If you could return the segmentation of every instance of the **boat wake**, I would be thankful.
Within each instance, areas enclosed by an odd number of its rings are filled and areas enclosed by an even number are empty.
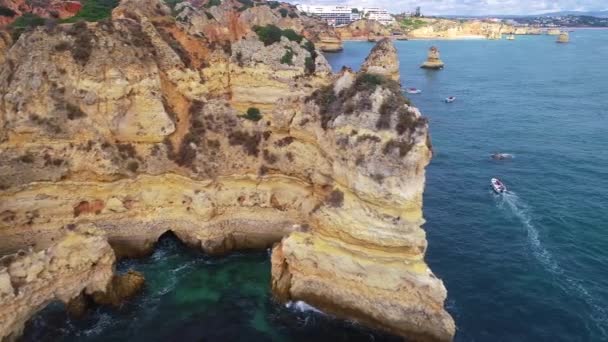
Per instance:
[[[544,247],[539,237],[539,232],[532,222],[531,209],[513,192],[509,191],[500,195],[498,203],[499,208],[506,210],[520,221],[523,226],[527,231],[528,239],[533,255],[541,264],[546,269],[553,274],[560,284],[567,292],[576,293],[592,310],[592,317],[597,327],[603,335],[608,337],[608,313],[605,307],[600,304],[596,300],[579,280],[568,275],[565,271],[554,259],[550,251]]]

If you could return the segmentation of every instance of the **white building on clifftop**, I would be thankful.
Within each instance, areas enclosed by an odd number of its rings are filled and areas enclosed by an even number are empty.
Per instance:
[[[395,21],[391,14],[385,9],[374,7],[364,7],[354,8],[347,6],[329,5],[297,5],[298,10],[321,18],[327,21],[329,25],[336,26],[346,25],[361,18],[365,19],[378,21],[382,24],[387,25],[393,24]]]
[[[297,9],[302,12],[305,12],[312,15],[317,16],[327,21],[329,25],[336,26],[346,25],[353,21],[360,19],[359,11],[348,6],[342,6],[334,5],[336,6],[316,5],[296,5]]]
[[[360,9],[363,18],[371,20],[375,20],[379,22],[384,25],[389,25],[394,23],[395,19],[390,14],[387,10],[380,8],[375,7],[371,8],[364,7]]]

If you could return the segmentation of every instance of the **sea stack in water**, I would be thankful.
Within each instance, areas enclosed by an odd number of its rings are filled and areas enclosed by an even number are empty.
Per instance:
[[[378,67],[385,64],[396,66],[397,54],[389,39],[379,42],[365,62],[361,72],[355,73],[347,69],[325,87],[314,92],[302,113],[301,119],[314,118],[320,110],[323,130],[317,133],[318,146],[337,146],[336,150],[326,150],[329,156],[339,154],[327,176],[333,179],[332,186],[321,193],[325,203],[313,211],[314,220],[308,229],[292,233],[272,249],[272,290],[280,301],[304,301],[328,313],[350,319],[418,341],[448,341],[452,339],[455,327],[452,319],[443,307],[446,291],[441,281],[435,277],[424,260],[427,244],[422,225],[422,193],[424,189],[424,169],[432,156],[427,133],[428,126],[416,108],[409,106],[402,94],[393,68]]]
[[[557,39],[557,43],[568,43],[569,41],[569,35],[566,31],[560,33]]]
[[[440,54],[438,48],[434,46],[432,46],[429,50],[427,59],[421,66],[421,68],[439,70],[437,69],[441,69],[445,66],[443,62],[440,58]]]
[[[387,38],[383,38],[373,48],[361,67],[361,71],[367,73],[383,75],[395,81],[399,82],[400,75],[399,70],[399,62],[396,49],[393,43]]]

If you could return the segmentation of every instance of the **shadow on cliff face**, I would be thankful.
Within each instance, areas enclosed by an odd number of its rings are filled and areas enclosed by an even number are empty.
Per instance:
[[[80,320],[68,317],[63,303],[54,303],[33,317],[26,326],[22,341],[95,341],[118,340],[149,341],[174,340],[199,341],[307,341],[315,339],[321,341],[400,341],[401,339],[364,328],[354,323],[337,319],[312,311],[302,311],[279,304],[272,300],[270,289],[270,263],[267,251],[241,253],[237,252],[221,257],[207,255],[199,249],[190,248],[178,239],[174,233],[169,231],[160,236],[150,256],[137,259],[122,259],[117,266],[120,273],[132,269],[145,274],[146,286],[142,293],[118,308],[96,307]]]

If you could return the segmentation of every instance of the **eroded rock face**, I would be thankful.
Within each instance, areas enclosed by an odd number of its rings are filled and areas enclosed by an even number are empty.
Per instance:
[[[388,27],[381,24],[375,20],[370,20],[362,19],[353,22],[345,26],[340,27],[335,29],[342,39],[365,38],[369,37],[384,36],[391,36],[391,29]]]
[[[400,81],[399,66],[398,54],[394,46],[388,38],[384,38],[377,43],[371,51],[369,56],[366,59],[361,67],[361,71],[368,73],[379,74],[398,82]]]
[[[58,300],[67,303],[72,299],[77,297],[83,292],[89,294],[105,290],[112,277],[115,258],[114,253],[104,237],[91,233],[78,234],[74,233],[69,233],[55,245],[45,250],[6,256],[0,260],[0,339],[12,340],[20,335],[25,323],[31,316],[54,300]]]
[[[288,11],[285,17],[267,4],[234,11],[237,2],[225,1],[219,6],[178,5],[172,10],[161,2],[124,0],[114,11],[113,19],[95,24],[61,25],[52,30],[40,28],[22,35],[6,54],[6,62],[0,66],[0,159],[7,161],[0,166],[0,254],[29,246],[41,251],[73,228],[91,224],[106,233],[110,242],[120,255],[141,255],[151,248],[160,235],[171,229],[185,243],[216,255],[236,249],[265,248],[282,241],[273,251],[273,290],[282,300],[305,300],[326,311],[401,335],[432,340],[449,340],[454,335],[454,323],[442,307],[447,291],[423,261],[426,245],[421,207],[425,168],[431,157],[427,121],[401,94],[396,52],[389,40],[379,43],[359,74],[347,69],[334,76],[325,58],[304,37],[284,36],[262,44],[246,16],[302,25],[304,35],[310,35],[306,20],[289,17],[290,5],[280,5]]]
[[[126,300],[131,298],[140,292],[144,285],[145,281],[144,275],[136,271],[131,270],[126,273],[121,275],[114,275],[106,288],[102,291],[97,291],[92,294],[92,299],[95,303],[103,305],[110,305],[118,308]]]
[[[418,19],[422,22],[420,27],[414,28],[407,33],[408,37],[414,39],[449,39],[474,38],[483,39],[490,38],[496,35],[509,33],[516,31],[513,26],[500,23],[480,21],[481,20],[470,20],[462,22],[457,20],[426,18]],[[524,34],[523,30],[522,32],[517,34]]]

